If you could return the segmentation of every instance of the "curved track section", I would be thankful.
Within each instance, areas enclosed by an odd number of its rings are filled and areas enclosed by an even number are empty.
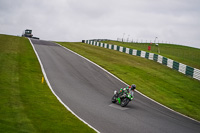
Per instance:
[[[92,63],[86,60],[64,48],[54,43],[46,41],[37,40],[31,39],[32,42],[40,58],[44,68],[49,81],[53,89],[56,94],[73,112],[92,126],[96,129],[101,132],[108,133],[120,133],[122,132],[131,133],[135,132],[140,133],[200,133],[200,123],[187,118],[180,115],[163,107],[136,92],[134,101],[130,102],[126,108],[122,108],[119,106],[111,103],[111,99],[114,90],[117,90],[121,87],[125,87],[126,85],[115,78]]]

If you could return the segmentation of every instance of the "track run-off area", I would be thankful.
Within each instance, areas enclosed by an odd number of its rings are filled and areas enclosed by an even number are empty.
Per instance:
[[[136,132],[137,133],[200,133],[200,123],[196,121],[190,119],[166,108],[150,100],[139,93],[135,92],[135,99],[129,103],[127,107],[123,108],[118,105],[111,103],[111,99],[113,95],[114,90],[118,90],[123,87],[127,85],[95,64],[82,57],[75,53],[55,43],[46,41],[31,39],[34,48],[43,67],[43,74],[46,75],[46,79],[49,83],[53,92],[60,101],[74,114],[83,121],[98,132],[107,133],[119,133],[123,132],[130,133]]]

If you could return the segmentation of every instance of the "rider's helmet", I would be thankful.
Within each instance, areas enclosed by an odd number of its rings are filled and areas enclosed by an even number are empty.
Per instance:
[[[134,84],[131,85],[131,90],[135,90],[136,89],[136,85]]]

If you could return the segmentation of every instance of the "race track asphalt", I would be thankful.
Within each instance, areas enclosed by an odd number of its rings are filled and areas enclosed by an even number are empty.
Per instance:
[[[52,42],[45,41],[32,39],[31,40],[38,54],[43,65],[48,79],[54,91],[59,98],[77,115],[92,126],[99,131],[103,133],[147,133],[200,133],[200,123],[187,118],[163,107],[156,103],[143,96],[136,92],[134,101],[131,101],[126,108],[122,108],[118,105],[111,103],[111,98],[114,90],[118,90],[123,87],[126,87],[126,85],[92,63],[86,60],[66,49]]]

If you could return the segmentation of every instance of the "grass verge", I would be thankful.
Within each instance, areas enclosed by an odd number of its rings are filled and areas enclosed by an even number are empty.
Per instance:
[[[130,55],[116,51],[99,47],[86,44],[82,43],[76,43],[60,42],[58,43],[76,52],[85,57],[98,64],[112,73],[124,81],[129,84],[135,83],[137,85],[137,89],[144,94],[164,105],[169,107],[179,112],[195,119],[200,120],[200,96],[199,98],[200,92],[200,82],[194,79],[188,77],[178,72],[163,65],[147,59],[135,56]]]
[[[1,89],[0,98],[1,96],[0,105],[0,132],[3,133],[7,132],[11,133],[26,132],[94,132],[94,131],[69,112],[56,98],[48,87],[46,83],[42,84],[41,82],[42,74],[39,63],[33,50],[28,40],[29,39],[14,36],[0,35],[0,91]]]

